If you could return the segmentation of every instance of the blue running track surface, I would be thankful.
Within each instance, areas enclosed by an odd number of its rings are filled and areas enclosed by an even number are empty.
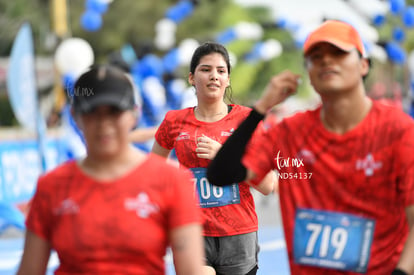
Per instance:
[[[258,275],[289,275],[289,268],[287,258],[286,248],[282,229],[278,226],[261,226],[259,230],[259,240],[260,246]],[[22,254],[24,242],[23,238],[0,238],[0,275],[14,275],[18,266]],[[48,269],[47,275],[52,275],[54,270],[59,263],[56,253],[53,253],[50,259]],[[172,263],[171,254],[166,256],[167,275],[175,275],[174,269]]]

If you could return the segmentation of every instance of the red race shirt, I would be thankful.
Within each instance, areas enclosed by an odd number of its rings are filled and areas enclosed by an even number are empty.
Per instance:
[[[157,132],[155,138],[159,145],[170,150],[174,149],[180,164],[188,168],[201,170],[206,169],[211,160],[198,158],[195,151],[197,138],[205,135],[223,144],[224,142],[247,116],[251,109],[240,105],[232,105],[232,111],[222,119],[216,122],[203,122],[196,119],[194,115],[194,107],[178,110],[169,111],[166,115]],[[230,188],[233,190],[226,189],[232,195],[237,196],[237,202],[231,203],[225,202],[223,203],[218,200],[212,200],[214,193],[218,194],[222,194],[222,189],[210,186],[204,177],[204,182],[198,190],[204,219],[204,236],[229,236],[253,232],[258,230],[258,222],[253,198],[250,192],[250,186],[245,182],[226,188]],[[208,207],[216,204],[221,206],[213,207]],[[238,189],[234,193],[234,189]]]
[[[408,234],[408,226],[405,215],[405,207],[414,204],[414,128],[413,119],[398,109],[375,102],[371,110],[361,123],[347,133],[340,135],[327,131],[322,124],[320,118],[320,108],[298,114],[284,120],[279,124],[261,134],[257,130],[243,160],[244,165],[258,174],[257,182],[271,169],[277,169],[279,173],[281,210],[290,263],[291,273],[297,275],[308,274],[355,274],[300,264],[294,260],[295,249],[300,250],[300,241],[309,237],[313,236],[312,242],[306,251],[310,255],[322,236],[316,233],[324,233],[328,236],[333,227],[326,222],[308,224],[307,230],[301,231],[297,227],[309,218],[303,215],[294,217],[303,209],[322,210],[341,214],[341,226],[350,226],[347,214],[355,215],[375,222],[371,248],[368,241],[365,244],[370,254],[368,261],[368,274],[390,274],[397,262]],[[338,258],[343,253],[336,248],[346,244],[345,237],[351,240],[345,231],[337,231],[336,240],[326,243],[328,248],[338,252]],[[320,255],[327,257],[331,250],[324,250]],[[310,263],[317,261],[308,259],[306,255],[300,255]],[[322,257],[321,264],[328,263]]]
[[[55,274],[165,274],[165,263],[163,258],[169,245],[168,236],[170,230],[187,224],[201,223],[201,216],[194,195],[191,191],[191,174],[166,163],[164,159],[154,155],[149,155],[148,159],[131,172],[112,182],[99,182],[84,174],[75,162],[69,162],[40,177],[26,224],[28,229],[49,242],[57,253],[61,262]]]

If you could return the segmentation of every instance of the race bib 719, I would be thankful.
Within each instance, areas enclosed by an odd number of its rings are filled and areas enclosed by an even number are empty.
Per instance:
[[[369,262],[371,247],[375,225],[375,221],[371,219],[345,213],[326,211],[320,211],[309,209],[297,209],[295,218],[294,241],[294,261],[299,264],[321,267],[354,272],[365,273]]]

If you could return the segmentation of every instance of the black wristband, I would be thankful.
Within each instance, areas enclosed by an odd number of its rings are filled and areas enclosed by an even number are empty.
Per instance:
[[[402,270],[398,268],[397,268],[393,270],[391,274],[392,275],[408,275],[408,273],[407,273]]]
[[[251,116],[254,120],[259,121],[263,119],[264,119],[265,115],[264,115],[260,113],[253,107],[252,108],[251,112],[249,116]]]

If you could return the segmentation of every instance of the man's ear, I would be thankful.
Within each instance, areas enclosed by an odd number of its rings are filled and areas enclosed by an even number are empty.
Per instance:
[[[367,58],[362,58],[361,61],[361,72],[363,77],[367,76],[371,67],[371,60]]]
[[[140,110],[138,106],[137,106],[132,110],[133,116],[133,125],[132,130],[136,129],[138,124],[140,120]]]

